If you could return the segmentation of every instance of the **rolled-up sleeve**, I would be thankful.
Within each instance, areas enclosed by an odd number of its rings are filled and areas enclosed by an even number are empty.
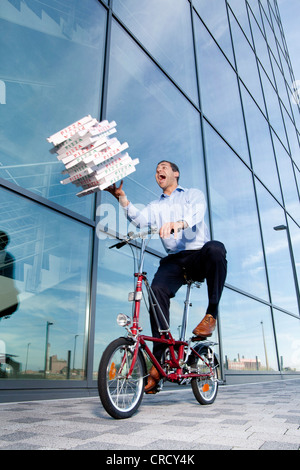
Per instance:
[[[124,208],[124,211],[127,218],[138,227],[142,228],[143,227],[151,225],[151,212],[149,206],[146,206],[144,209],[140,210],[130,202],[129,205]]]

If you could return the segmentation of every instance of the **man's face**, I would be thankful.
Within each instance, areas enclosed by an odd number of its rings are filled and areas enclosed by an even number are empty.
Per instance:
[[[174,189],[177,185],[177,177],[179,177],[179,173],[177,171],[173,172],[171,165],[167,162],[162,162],[157,166],[156,171],[156,180],[161,189],[164,191],[168,188],[174,187]]]

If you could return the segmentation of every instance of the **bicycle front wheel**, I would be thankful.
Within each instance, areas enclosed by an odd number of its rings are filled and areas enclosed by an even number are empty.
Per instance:
[[[212,367],[208,366],[209,360],[207,352],[201,353],[203,360],[195,356],[195,361],[193,365],[197,370],[201,374],[207,374],[207,377],[195,378],[192,379],[191,384],[192,390],[197,401],[202,405],[207,405],[212,404],[215,400],[217,395],[218,389],[218,363],[217,359],[214,354],[214,358]]]
[[[98,378],[98,389],[101,402],[106,411],[113,417],[117,419],[122,419],[131,417],[138,409],[142,400],[145,385],[146,375],[146,367],[143,353],[139,349],[137,357],[131,376],[128,376],[133,360],[134,350],[133,343],[129,340],[125,338],[118,338],[108,345],[102,356],[99,367]]]

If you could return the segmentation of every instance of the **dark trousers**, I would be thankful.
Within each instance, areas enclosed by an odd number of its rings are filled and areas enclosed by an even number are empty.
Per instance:
[[[160,260],[160,265],[153,279],[151,287],[167,322],[169,325],[169,317],[170,299],[174,297],[179,288],[186,283],[185,272],[188,279],[199,281],[206,279],[208,294],[208,307],[206,312],[217,318],[218,312],[218,308],[226,277],[227,269],[226,250],[223,244],[217,241],[209,241],[200,250],[189,250],[170,255]],[[153,337],[160,337],[159,329],[154,314],[150,310],[150,319]],[[159,343],[154,343],[153,352],[156,358],[160,361],[164,348]],[[160,324],[160,329],[165,330],[167,327],[157,308],[155,308],[156,316]]]

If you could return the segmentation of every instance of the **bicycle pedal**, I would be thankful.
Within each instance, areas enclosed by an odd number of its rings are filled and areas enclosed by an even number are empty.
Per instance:
[[[207,339],[207,337],[205,336],[195,336],[191,338],[191,341],[194,342],[202,341]]]

